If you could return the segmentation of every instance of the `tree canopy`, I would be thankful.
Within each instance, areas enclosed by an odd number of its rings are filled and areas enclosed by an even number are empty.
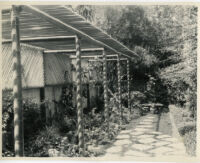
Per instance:
[[[197,6],[191,6],[175,5],[171,6],[167,5],[143,6],[136,5],[122,6],[124,5],[116,6],[86,6],[76,6],[75,10],[82,14],[86,19],[91,21],[99,27],[140,55],[140,59],[131,65],[131,76],[135,79],[142,78],[148,80],[150,75],[152,75],[161,82],[163,86],[168,88],[168,92],[169,100],[171,97],[171,102],[187,101],[191,101],[190,109],[194,110],[196,109],[197,67]]]

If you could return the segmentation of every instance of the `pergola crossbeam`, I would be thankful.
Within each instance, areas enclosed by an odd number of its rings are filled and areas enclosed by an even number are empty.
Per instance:
[[[44,50],[44,53],[48,53],[49,54],[54,53],[52,54],[59,53],[75,53],[76,51],[76,49],[66,49],[64,50]],[[87,48],[85,49],[81,49],[81,52],[91,52],[102,51],[105,49],[103,48]]]
[[[64,40],[75,39],[76,36],[53,36],[49,37],[40,37],[26,38],[22,38],[21,37],[20,42],[29,42],[44,41],[59,41]],[[10,39],[4,39],[3,38],[2,43],[10,43],[13,41]],[[75,52],[75,49],[74,50]]]
[[[93,62],[98,61],[102,61],[103,63],[103,60],[102,59],[94,60],[96,59],[91,59],[88,61]],[[107,59],[107,61],[117,61],[117,59]],[[120,61],[124,61],[128,59],[126,58],[120,58]]]
[[[68,31],[69,32],[75,33],[81,38],[86,38],[101,46],[110,50],[118,54],[119,52],[115,49],[104,43],[100,41],[95,39],[87,34],[79,30],[64,22],[46,13],[42,11],[41,10],[29,5],[24,5],[23,8],[23,10],[29,12],[27,13],[31,13],[39,17],[40,17],[45,20],[52,23],[53,24],[63,29]],[[125,56],[131,59],[133,58],[123,53],[120,53],[120,54]],[[137,56],[136,53],[135,56]]]

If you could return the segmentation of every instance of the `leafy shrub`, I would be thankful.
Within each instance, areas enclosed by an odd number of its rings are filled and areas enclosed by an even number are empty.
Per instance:
[[[130,94],[131,101],[132,105],[134,103],[140,103],[140,104],[145,102],[146,100],[146,95],[143,93],[139,91],[132,91]]]
[[[142,109],[142,104],[146,102],[146,95],[141,92],[137,91],[133,91],[130,93],[131,103],[131,107],[134,111],[138,111],[140,115],[143,115],[142,111],[141,107]]]
[[[2,120],[3,140],[3,152],[5,156],[8,156],[13,155],[9,153],[12,153],[14,150],[14,125],[13,118],[14,120],[13,105],[13,96],[11,91],[3,91],[2,96],[3,107],[2,108]],[[31,137],[39,131],[44,125],[41,119],[40,114],[40,109],[39,105],[33,102],[32,100],[28,99],[24,99],[23,102],[23,108],[24,128],[24,139],[25,149],[29,138]]]
[[[189,123],[185,123],[184,126],[180,127],[179,126],[179,130],[178,128],[180,134],[182,135],[186,135],[185,134],[192,131],[196,129],[196,125],[193,121],[192,123],[188,122]]]
[[[26,152],[27,156],[41,157],[41,156],[43,157],[48,156],[48,150],[51,148],[58,148],[59,143],[60,145],[61,137],[58,130],[55,126],[49,126],[51,127],[46,127],[42,130],[36,135],[31,138],[28,143],[27,146]]]
[[[31,102],[33,101],[29,99],[23,101],[23,109],[24,131],[24,137],[25,141],[27,139],[34,134],[36,134],[40,129],[44,127],[44,124],[41,119],[40,112],[40,108],[39,104],[33,103],[35,102]]]
[[[13,136],[13,117],[14,119],[13,110],[13,99],[12,92],[10,91],[3,91],[2,94],[2,136],[3,142],[2,140],[3,148],[3,156],[13,156],[14,154],[13,149],[14,151]]]
[[[2,94],[2,128],[3,132],[8,132],[12,130],[13,128],[13,99],[12,92],[10,91],[3,91]]]
[[[68,133],[67,132],[76,130],[76,118],[74,117],[65,116],[63,120],[59,123],[56,125],[60,130],[60,132],[64,133]]]
[[[196,143],[197,145],[196,141],[197,142],[196,138],[196,134],[197,134],[196,130],[191,130],[186,133],[185,134],[184,138],[184,142],[186,149],[186,150],[189,155],[194,156],[196,155]]]
[[[144,94],[146,95],[146,100],[149,104],[149,102],[156,103],[160,103],[164,105],[161,111],[169,112],[168,111],[169,99],[168,95],[169,96],[168,90],[165,84],[163,84],[163,82],[157,74],[154,74],[154,76],[149,75],[149,81],[147,83],[147,89]]]

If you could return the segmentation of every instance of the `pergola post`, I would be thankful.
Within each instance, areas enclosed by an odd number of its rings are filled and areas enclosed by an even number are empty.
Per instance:
[[[83,110],[82,106],[81,89],[81,55],[80,44],[80,40],[77,35],[77,37],[75,37],[76,56],[76,74],[77,94],[76,100],[77,102],[77,110],[78,126],[78,142],[79,150],[80,154],[83,154],[84,146],[84,138],[83,129],[84,131],[83,126]]]
[[[13,65],[13,93],[14,101],[13,105],[14,115],[14,142],[15,156],[18,157],[23,156],[24,152],[24,144],[23,125],[23,114],[22,95],[22,90],[21,63],[20,46],[20,42],[19,23],[19,19],[20,7],[18,6],[14,6],[13,4],[12,8],[11,17],[11,25],[12,29],[11,33],[12,45]]]
[[[123,114],[122,110],[121,97],[121,72],[120,68],[121,70],[120,62],[120,58],[119,53],[117,59],[117,63],[118,77],[118,95],[119,105],[120,115],[121,121],[120,122],[122,126]]]
[[[128,58],[127,61],[127,86],[128,100],[128,108],[130,111],[131,114],[131,103],[130,99],[131,101],[130,96],[130,62]]]
[[[107,64],[106,53],[104,49],[103,51],[103,56],[102,54],[103,58],[103,79],[104,95],[104,110],[105,110],[104,112],[105,120],[107,124],[107,131],[109,131],[109,116],[108,101],[108,92],[107,77]]]

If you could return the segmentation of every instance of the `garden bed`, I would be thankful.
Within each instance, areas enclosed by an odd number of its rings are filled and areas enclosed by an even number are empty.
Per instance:
[[[175,106],[171,106],[170,112],[174,118],[175,124],[178,130],[181,137],[183,138],[184,144],[186,148],[186,152],[191,156],[195,156],[196,152],[196,133],[197,135],[196,128],[196,123],[195,119],[194,119],[190,116],[190,112],[186,109],[177,107]]]

